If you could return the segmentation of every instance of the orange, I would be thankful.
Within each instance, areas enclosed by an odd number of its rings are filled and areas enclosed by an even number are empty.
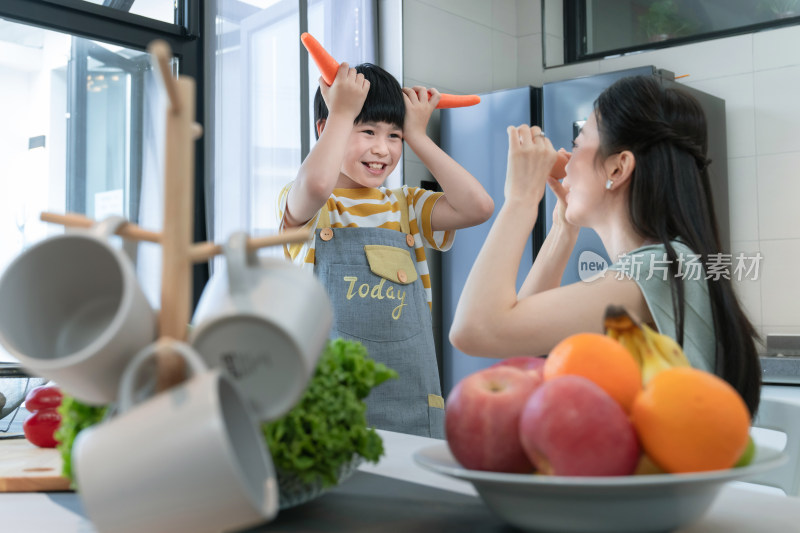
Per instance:
[[[722,379],[710,373],[687,367],[674,367],[657,373],[635,400],[632,411],[632,420],[645,452],[661,469],[671,473],[705,471],[731,468],[745,451],[749,438],[750,416],[746,405],[734,388]]]
[[[606,391],[629,414],[636,395],[642,390],[641,372],[638,364],[630,353],[620,342],[605,335],[594,333],[580,333],[569,336],[556,345],[548,355],[544,367],[544,380],[564,375],[578,375],[589,379]]]

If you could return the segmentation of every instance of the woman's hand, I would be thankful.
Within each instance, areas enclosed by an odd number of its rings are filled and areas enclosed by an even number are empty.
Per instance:
[[[440,93],[435,89],[430,89],[420,86],[415,86],[412,88],[403,87],[405,107],[405,117],[403,127],[403,135],[406,140],[420,138],[427,135],[427,125],[431,115],[441,97]]]
[[[355,68],[349,68],[348,63],[342,62],[332,85],[328,86],[322,78],[319,79],[321,93],[329,111],[329,116],[334,114],[346,116],[350,114],[353,121],[360,113],[369,91],[370,82],[364,78],[363,74],[357,72]]]
[[[518,127],[509,126],[507,130],[509,137],[508,162],[505,189],[505,200],[516,199],[521,199],[528,203],[535,204],[540,201],[544,193],[546,180],[557,158],[556,153],[549,139],[545,137],[540,128],[535,126],[522,125]]]
[[[577,233],[580,228],[566,220],[565,215],[568,203],[566,197],[569,189],[563,185],[559,179],[549,176],[546,181],[558,199],[552,215],[553,225],[553,229],[561,229]],[[568,157],[572,156],[562,148],[558,151],[566,153]]]

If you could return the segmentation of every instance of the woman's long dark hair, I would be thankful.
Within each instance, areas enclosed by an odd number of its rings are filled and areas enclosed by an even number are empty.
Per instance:
[[[683,346],[685,311],[684,285],[678,270],[678,257],[670,241],[678,239],[701,257],[707,272],[710,254],[722,253],[713,204],[708,169],[710,162],[707,158],[707,128],[705,114],[696,99],[680,89],[664,86],[652,76],[636,76],[619,80],[603,92],[594,103],[600,138],[599,159],[626,150],[634,153],[635,165],[630,185],[629,213],[634,227],[640,235],[665,244],[671,276],[670,281],[678,342]],[[741,394],[753,416],[757,410],[760,396],[761,378],[760,362],[755,345],[756,331],[737,301],[730,279],[721,276],[708,282],[716,341],[715,373],[727,381]]]

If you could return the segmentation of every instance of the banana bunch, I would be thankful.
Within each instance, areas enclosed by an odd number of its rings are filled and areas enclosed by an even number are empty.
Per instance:
[[[675,340],[668,336],[657,332],[646,325],[637,321],[621,306],[607,306],[604,321],[604,327],[608,336],[619,341],[633,356],[640,366],[644,386],[658,373],[671,367],[682,366],[688,367],[690,364],[681,347]]]

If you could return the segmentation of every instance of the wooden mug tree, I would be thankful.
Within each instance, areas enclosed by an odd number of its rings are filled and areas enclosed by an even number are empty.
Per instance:
[[[202,128],[195,120],[195,80],[184,75],[177,80],[172,74],[170,65],[171,51],[167,43],[158,40],[151,42],[147,49],[162,77],[169,101],[166,117],[166,136],[164,178],[164,207],[163,228],[161,232],[148,231],[132,223],[123,224],[117,232],[122,238],[159,243],[162,247],[161,305],[158,322],[159,342],[171,339],[185,341],[191,316],[192,263],[207,261],[223,251],[223,246],[210,242],[192,244],[194,183],[194,142],[202,136]],[[182,357],[170,350],[160,349],[157,355],[157,390],[164,390],[185,380],[185,364]],[[307,229],[294,229],[274,235],[248,239],[248,250],[303,241],[311,237]],[[80,214],[60,214],[43,212],[40,220],[72,227],[91,227],[95,221]]]

